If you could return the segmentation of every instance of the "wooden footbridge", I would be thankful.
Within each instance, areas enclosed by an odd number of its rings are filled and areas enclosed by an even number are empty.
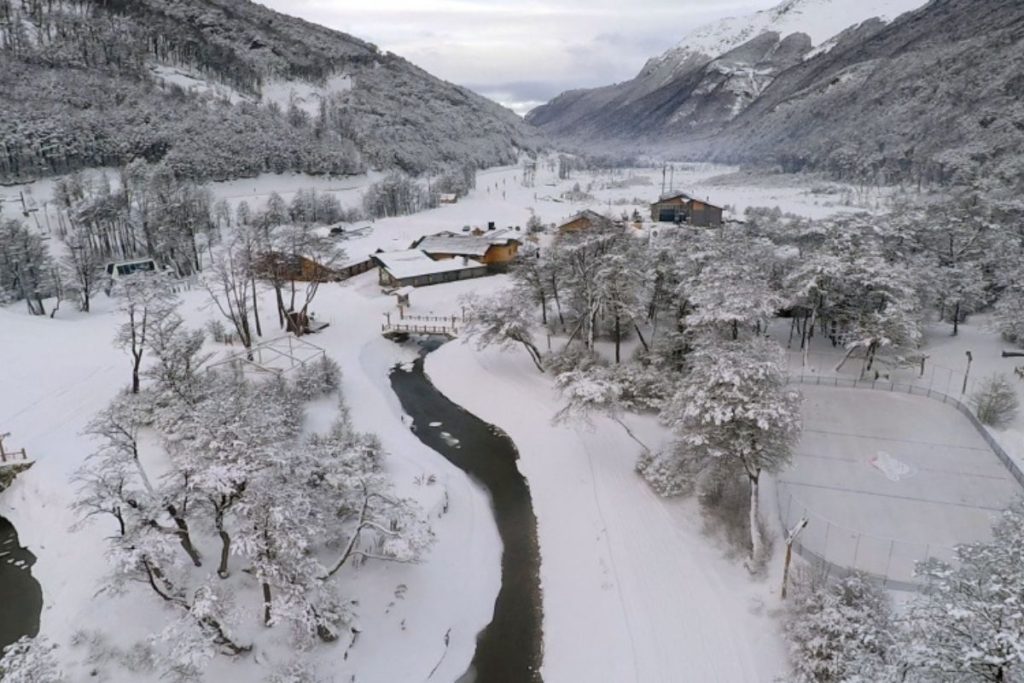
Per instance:
[[[463,326],[463,319],[457,315],[443,316],[413,316],[401,314],[396,318],[392,313],[387,312],[381,326],[383,337],[394,340],[401,340],[413,335],[430,336],[442,336],[448,339],[453,339],[458,336]]]

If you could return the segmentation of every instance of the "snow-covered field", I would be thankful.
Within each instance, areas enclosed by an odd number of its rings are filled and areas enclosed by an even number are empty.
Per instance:
[[[694,502],[659,499],[633,471],[638,448],[615,422],[601,418],[590,425],[551,425],[560,401],[550,382],[519,352],[482,351],[456,341],[430,355],[426,368],[437,387],[468,410],[505,430],[517,444],[538,517],[544,616],[544,678],[548,681],[771,681],[786,675],[785,652],[775,614],[779,608],[774,561],[768,579],[754,579],[702,530],[702,520]],[[489,622],[499,584],[500,543],[484,491],[412,435],[387,380],[387,371],[412,353],[380,337],[380,322],[395,300],[380,292],[374,270],[336,286],[323,286],[313,306],[317,319],[332,325],[311,339],[339,363],[356,427],[381,435],[398,488],[431,510],[438,542],[419,566],[368,564],[346,579],[346,592],[359,597],[359,641],[344,658],[344,644],[320,647],[311,654],[336,681],[402,681],[429,680],[454,681],[469,665],[478,631]],[[72,529],[73,473],[93,447],[80,433],[86,423],[130,378],[130,360],[111,344],[118,319],[111,302],[100,294],[93,314],[77,314],[66,304],[54,320],[29,317],[20,304],[0,310],[0,431],[12,432],[11,444],[26,447],[37,464],[0,498],[0,514],[10,518],[38,560],[32,571],[44,588],[43,634],[59,644],[62,661],[84,679],[85,648],[68,645],[76,631],[102,629],[123,646],[157,631],[164,616],[154,597],[141,593],[114,600],[95,598],[95,591],[107,569],[100,525]],[[661,169],[641,170],[651,184],[603,190],[604,183],[625,177],[579,175],[559,182],[553,169],[542,164],[535,187],[522,187],[520,167],[483,170],[469,198],[417,215],[367,222],[373,229],[344,243],[352,260],[382,249],[404,249],[421,235],[471,226],[524,226],[533,214],[546,223],[559,223],[582,209],[644,214],[661,189]],[[872,432],[849,442],[829,439],[809,450],[846,461],[875,491],[928,487],[923,456],[956,460],[943,469],[993,477],[993,492],[1004,484],[986,465],[974,468],[953,455],[881,446],[863,453],[870,436],[888,436],[882,424],[894,414],[915,416],[897,436],[926,442],[940,427],[974,449],[970,428],[940,405],[908,403],[895,410],[869,392],[849,394],[827,390],[808,394],[809,428],[818,421],[839,420],[832,431],[862,430],[870,409]],[[737,209],[766,204],[816,218],[837,211],[831,200],[799,187],[721,185],[707,180],[735,169],[694,165],[674,173],[676,188]],[[258,205],[274,190],[287,200],[300,188],[336,192],[345,207],[357,207],[370,176],[342,179],[270,176],[213,185],[215,196]],[[967,348],[976,350],[978,376],[1009,365],[992,359],[999,342],[981,326],[966,325],[955,340],[939,329],[928,340],[933,363],[953,369]],[[508,286],[501,276],[419,289],[411,293],[413,314],[457,314],[459,295]],[[840,497],[823,495],[824,514],[872,528],[904,513],[905,505],[843,505]],[[284,652],[270,648],[240,664],[218,659],[206,680],[257,680]],[[185,293],[182,314],[196,328],[215,316],[202,291]],[[669,437],[652,419],[629,418],[631,427],[653,445]],[[951,522],[942,543],[966,539],[979,522],[967,528]],[[560,199],[576,182],[595,199],[581,203]],[[53,181],[34,184],[30,192],[38,203],[48,201]],[[817,476],[801,457],[784,478]],[[1011,451],[1024,429],[1020,423],[999,435]],[[450,513],[437,517],[435,505],[445,490],[451,499]],[[16,203],[20,188],[0,188],[1,195]],[[141,674],[107,680],[158,680]],[[439,481],[431,487],[418,482],[432,473]],[[774,502],[766,491],[765,518]],[[274,310],[266,296],[262,310]]]

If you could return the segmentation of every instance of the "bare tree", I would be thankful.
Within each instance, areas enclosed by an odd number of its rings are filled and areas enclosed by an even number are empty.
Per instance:
[[[253,270],[253,242],[245,231],[239,231],[232,240],[225,243],[222,248],[214,257],[211,266],[203,276],[202,281],[213,303],[224,318],[232,324],[240,341],[246,349],[251,360],[252,356],[253,337],[250,322],[250,301],[249,296]]]
[[[119,281],[114,291],[115,295],[120,299],[119,310],[128,318],[118,329],[114,342],[118,347],[129,351],[132,358],[132,393],[138,393],[140,386],[140,374],[143,357],[148,345],[151,330],[174,312],[178,302],[167,275],[161,272],[138,272]]]

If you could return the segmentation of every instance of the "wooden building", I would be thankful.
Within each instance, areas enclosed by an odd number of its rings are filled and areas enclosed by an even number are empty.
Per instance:
[[[652,221],[660,222],[683,223],[701,227],[720,227],[723,219],[723,209],[708,202],[693,198],[683,192],[662,198],[650,205]]]
[[[517,257],[522,241],[509,235],[506,230],[483,232],[479,235],[466,235],[449,232],[445,232],[423,237],[413,243],[410,248],[421,250],[436,260],[464,257],[470,258],[492,267],[500,269],[508,266]]]
[[[490,274],[491,270],[484,263],[464,257],[449,258],[436,260],[419,248],[393,252],[378,252],[371,257],[379,269],[379,284],[384,287],[419,287],[480,277]]]
[[[582,211],[557,227],[557,231],[561,234],[578,232],[590,230],[597,228],[608,228],[612,227],[612,220],[594,211],[588,209]]]
[[[282,252],[268,252],[259,257],[256,266],[257,276],[265,279],[282,280],[292,280],[306,282],[329,282],[344,279],[338,272],[311,259],[298,254],[289,254]]]

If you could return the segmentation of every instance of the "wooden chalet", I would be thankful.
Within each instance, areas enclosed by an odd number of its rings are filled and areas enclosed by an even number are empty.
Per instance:
[[[597,228],[608,228],[612,226],[612,220],[594,211],[588,209],[582,211],[557,227],[557,231],[561,234],[578,232],[590,230]]]
[[[291,280],[306,282],[329,282],[344,279],[337,271],[299,254],[289,254],[282,252],[269,252],[260,256],[256,264],[256,271],[258,276],[266,279]]]
[[[412,244],[411,248],[423,251],[433,259],[438,260],[462,257],[473,259],[496,269],[502,269],[515,260],[522,242],[518,239],[509,235],[506,230],[482,232],[478,235],[466,235],[449,232],[444,232],[423,237]]]
[[[370,257],[366,257],[350,260],[333,267],[328,267],[302,255],[279,252],[270,252],[259,257],[256,266],[257,276],[265,279],[290,280],[305,282],[337,282],[370,270],[374,264]]]
[[[683,192],[673,195],[663,197],[650,205],[652,220],[659,222],[684,223],[701,227],[718,227],[722,225],[723,219],[723,209],[708,202],[693,198]]]

